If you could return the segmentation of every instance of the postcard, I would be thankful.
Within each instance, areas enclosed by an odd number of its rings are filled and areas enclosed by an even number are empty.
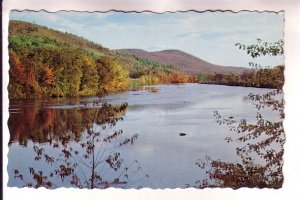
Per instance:
[[[271,197],[275,199],[296,194],[293,173],[298,174],[293,142],[296,130],[293,119],[297,116],[294,93],[296,89],[292,82],[297,70],[288,58],[293,56],[290,36],[296,31],[288,28],[293,11],[292,3],[279,3],[272,6],[258,3],[257,9],[248,4],[218,6],[205,3],[201,5],[194,1],[183,4],[140,4],[120,4],[76,1],[75,5],[47,3],[16,4],[20,1],[5,1],[4,5],[3,42],[4,46],[3,57],[3,174],[4,200],[20,195],[32,198],[69,198],[98,197],[135,199],[143,196],[147,199],[163,199],[233,198]]]

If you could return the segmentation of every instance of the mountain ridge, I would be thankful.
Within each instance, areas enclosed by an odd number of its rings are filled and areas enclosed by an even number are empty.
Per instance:
[[[231,73],[236,74],[240,74],[244,71],[249,69],[242,67],[238,67],[226,66],[216,65],[208,62],[195,56],[177,49],[170,49],[158,51],[150,52],[145,50],[139,49],[117,49],[117,53],[133,55],[133,56],[145,59],[152,60],[162,63],[162,64],[171,65],[187,73],[192,75],[196,75],[200,73],[210,73],[214,72],[222,74],[227,74]]]

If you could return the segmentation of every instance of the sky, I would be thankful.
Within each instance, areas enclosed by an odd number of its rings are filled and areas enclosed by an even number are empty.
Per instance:
[[[223,12],[209,12],[199,13],[190,11],[182,13],[179,12],[158,14],[149,12],[137,13],[109,12],[105,13],[71,12],[62,11],[54,13],[50,13],[43,11],[38,12],[24,11],[20,12],[12,11],[10,14],[10,19],[26,21],[49,27],[58,30],[75,34],[102,45],[110,49],[120,49],[129,48],[142,49],[148,51],[157,51],[171,49],[177,49],[193,55],[213,64],[228,66],[249,67],[249,62],[254,62],[266,66],[271,66],[284,64],[284,57],[267,57],[253,60],[246,52],[239,50],[235,45],[236,43],[251,44],[255,44],[257,37],[267,42],[273,42],[284,38],[284,13],[270,13],[266,12],[262,13],[244,11],[239,13]]]

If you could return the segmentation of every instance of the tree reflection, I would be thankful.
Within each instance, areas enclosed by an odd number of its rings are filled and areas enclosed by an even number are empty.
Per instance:
[[[58,108],[45,107],[36,103],[38,105],[32,106],[21,106],[17,113],[10,113],[8,121],[8,126],[10,133],[10,138],[9,145],[14,142],[18,141],[22,145],[26,146],[28,141],[29,140],[40,143],[51,142],[60,139],[61,136],[69,134],[71,138],[76,140],[80,139],[83,132],[92,127],[94,123],[99,124],[106,123],[107,120],[103,119],[104,116],[101,109],[99,109],[99,102],[95,102],[92,104],[96,107],[90,108],[91,107]],[[120,111],[116,110],[117,107],[113,107],[104,103],[105,107],[110,107],[111,111],[106,110],[105,112],[109,112],[108,115],[110,114],[109,118],[121,116],[127,112],[127,104],[125,109]]]
[[[38,188],[38,187],[55,188],[63,186],[69,186],[81,188],[91,188],[126,187],[137,173],[140,173],[138,176],[141,180],[149,175],[141,175],[141,167],[136,159],[129,163],[121,157],[121,148],[132,145],[138,137],[138,133],[126,138],[122,130],[114,130],[113,128],[119,120],[123,120],[123,116],[127,109],[127,103],[115,106],[105,103],[103,103],[96,108],[54,109],[35,110],[30,114],[24,111],[22,115],[12,115],[8,123],[11,134],[10,144],[15,140],[19,140],[21,144],[26,145],[26,141],[30,139],[36,142],[33,148],[35,153],[34,160],[40,163],[40,168],[29,166],[29,173],[32,179],[30,180],[24,180],[24,172],[21,172],[17,169],[14,170],[14,177],[23,181],[23,186]],[[44,142],[50,142],[47,146],[40,144]],[[20,119],[26,120],[20,122]]]

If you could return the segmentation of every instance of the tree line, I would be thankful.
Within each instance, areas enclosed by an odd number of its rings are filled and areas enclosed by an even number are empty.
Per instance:
[[[198,75],[199,83],[211,84],[215,84],[235,86],[251,87],[266,88],[274,88],[278,89],[283,87],[284,81],[284,66],[277,66],[273,68],[266,68],[254,69],[246,71],[239,75],[233,74],[232,73],[228,74],[206,73],[202,73]]]

